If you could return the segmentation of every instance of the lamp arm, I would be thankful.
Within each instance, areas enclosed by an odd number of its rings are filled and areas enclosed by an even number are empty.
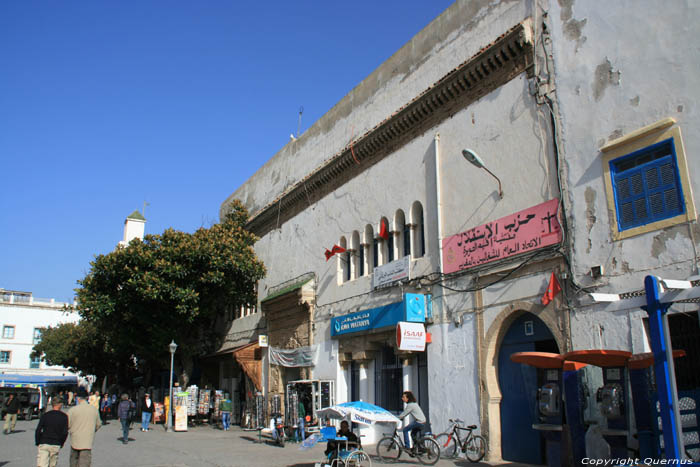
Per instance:
[[[502,200],[503,196],[503,194],[502,185],[500,179],[486,167],[485,166],[481,167],[486,171],[493,177],[497,180],[498,184],[498,190],[499,196]]]

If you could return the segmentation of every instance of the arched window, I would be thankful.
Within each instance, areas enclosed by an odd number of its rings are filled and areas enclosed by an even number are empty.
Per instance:
[[[359,252],[363,251],[362,250],[362,246],[360,244],[360,236],[358,231],[354,231],[351,238],[350,247],[348,250],[349,258],[350,273],[349,276],[350,280],[356,279],[361,276],[360,269],[360,256]]]
[[[421,203],[417,201],[413,203],[411,210],[411,230],[413,234],[411,240],[411,250],[413,253],[414,257],[424,257],[426,249],[425,244],[425,230],[423,210]]]
[[[362,275],[366,275],[371,274],[374,267],[375,267],[374,260],[375,255],[374,254],[375,249],[374,246],[375,243],[373,227],[369,223],[365,227],[362,244],[362,250],[364,254],[363,259],[363,268]]]
[[[379,253],[379,265],[383,265],[393,260],[393,237],[391,233],[391,225],[386,217],[382,217],[380,220],[378,232],[379,232],[378,239]],[[390,246],[392,251],[390,252]]]
[[[345,251],[345,252],[337,254],[337,267],[338,283],[339,285],[349,280],[350,278],[350,270],[348,258],[349,258],[349,252]],[[339,242],[339,246],[345,249],[349,248],[345,236],[341,237]]]
[[[394,218],[395,253],[395,257],[399,258],[410,255],[411,247],[410,249],[410,229],[407,231],[407,225],[405,221],[405,216],[403,210],[400,209],[396,211]],[[409,232],[408,237],[405,233],[405,231]]]

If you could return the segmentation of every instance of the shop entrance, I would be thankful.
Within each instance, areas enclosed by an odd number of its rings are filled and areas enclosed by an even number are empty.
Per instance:
[[[545,463],[542,437],[539,432],[532,428],[532,424],[537,422],[536,392],[538,386],[536,368],[515,363],[509,359],[514,352],[535,351],[559,353],[559,349],[551,332],[542,320],[530,313],[524,313],[511,324],[502,341],[498,355],[498,381],[502,396],[500,406],[502,459],[510,461],[538,464]]]

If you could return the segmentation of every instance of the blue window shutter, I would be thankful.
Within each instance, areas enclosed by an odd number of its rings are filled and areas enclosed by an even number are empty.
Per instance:
[[[610,162],[617,215],[618,227],[621,231],[679,215],[685,211],[673,140],[669,139]]]

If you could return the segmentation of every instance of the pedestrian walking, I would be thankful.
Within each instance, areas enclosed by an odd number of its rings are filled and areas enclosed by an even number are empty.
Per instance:
[[[224,431],[228,431],[230,426],[230,418],[232,407],[232,402],[229,397],[229,393],[225,393],[223,399],[220,401],[219,408],[222,414],[222,423]]]
[[[38,448],[37,459],[37,467],[55,467],[58,461],[59,451],[63,446],[68,435],[69,423],[69,417],[61,410],[63,403],[62,399],[58,397],[53,397],[51,405],[53,409],[44,413],[40,419],[35,432],[35,443]]]
[[[102,424],[107,424],[106,420],[110,409],[111,402],[107,393],[104,393],[100,402],[100,408],[99,406],[101,420]]]
[[[7,435],[14,431],[17,419],[17,415],[20,409],[20,402],[14,393],[10,393],[3,405],[3,410],[5,413],[5,420],[3,432]]]
[[[144,399],[142,403],[141,424],[142,424],[141,429],[142,432],[146,432],[150,430],[149,425],[151,421],[154,409],[154,404],[150,397],[150,393],[144,393]]]
[[[128,444],[128,438],[129,428],[131,416],[131,411],[135,408],[135,404],[129,399],[129,395],[125,393],[121,395],[121,400],[118,406],[118,417],[120,420],[122,426],[123,436],[122,440],[123,444]]]
[[[82,388],[78,390],[76,397],[76,405],[68,411],[69,423],[69,432],[71,436],[71,444],[70,467],[89,467],[91,464],[92,454],[91,452],[95,434],[101,427],[99,412],[96,408],[88,403],[88,395],[86,390]]]

